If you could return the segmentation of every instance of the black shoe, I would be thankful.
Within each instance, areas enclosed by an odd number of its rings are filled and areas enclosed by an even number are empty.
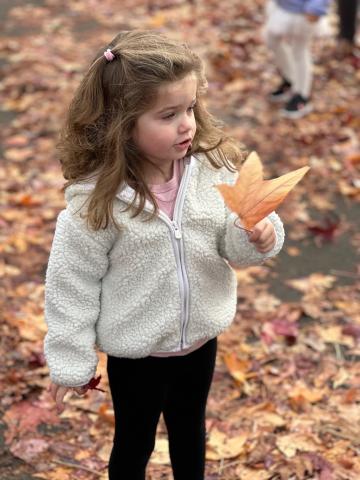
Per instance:
[[[270,101],[275,103],[278,102],[287,101],[291,96],[291,83],[284,79],[279,87],[271,93],[270,92],[269,99]]]
[[[289,100],[284,109],[281,110],[282,116],[289,118],[297,119],[302,117],[306,115],[312,111],[313,107],[309,100],[305,98],[299,94],[294,94],[290,100]]]

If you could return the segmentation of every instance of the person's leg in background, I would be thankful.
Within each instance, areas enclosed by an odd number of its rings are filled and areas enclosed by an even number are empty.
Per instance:
[[[294,59],[293,68],[293,83],[292,88],[293,92],[293,96],[286,105],[282,112],[283,115],[289,118],[300,118],[312,110],[312,106],[310,102],[311,91],[313,75],[313,66],[310,47],[311,45],[311,38],[305,35],[300,37],[297,36],[291,39],[290,46],[292,53],[292,58]]]
[[[163,413],[168,432],[170,456],[175,480],[203,480],[205,467],[205,444],[206,440],[205,419],[206,404],[212,380],[215,365],[217,342],[216,338],[207,343],[199,349],[183,357],[175,357],[170,359],[172,362],[168,371],[170,382],[168,393]]]
[[[115,426],[114,443],[109,462],[109,480],[145,480],[145,469],[155,445],[156,430],[164,400],[166,388],[163,381],[162,368],[164,359],[150,357],[139,359],[127,359],[108,356],[107,368],[115,416]]]
[[[339,22],[339,38],[348,42],[353,45],[355,41],[356,26],[357,20],[358,0],[338,0],[337,4],[338,8]]]
[[[291,86],[294,80],[294,63],[290,48],[286,41],[284,40],[283,36],[272,33],[269,29],[265,27],[264,35],[264,39],[267,46],[274,54],[274,62],[282,78],[282,80],[278,88],[270,94],[269,99],[274,102],[281,101],[289,99],[289,94]]]
[[[294,61],[294,71],[293,90],[294,94],[300,94],[303,98],[307,99],[310,97],[313,77],[313,65],[310,48],[310,40],[303,38],[299,38],[292,42],[291,49],[292,47],[293,57],[297,61]]]
[[[294,25],[294,34],[288,37],[288,43],[293,61],[292,67],[293,69],[293,82],[292,87],[293,95],[281,112],[284,117],[297,119],[302,117],[311,112],[313,108],[310,102],[313,76],[313,64],[311,50],[311,44],[316,24],[310,23],[303,14],[296,18]]]

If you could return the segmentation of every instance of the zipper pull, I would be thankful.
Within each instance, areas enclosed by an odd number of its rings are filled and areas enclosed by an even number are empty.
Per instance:
[[[182,235],[177,223],[174,221],[172,222],[175,236],[176,239],[181,239]]]

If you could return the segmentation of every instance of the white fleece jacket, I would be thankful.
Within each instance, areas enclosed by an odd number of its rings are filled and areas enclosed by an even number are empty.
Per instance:
[[[133,197],[134,191],[128,186],[119,190],[114,205],[114,215],[123,227],[120,233],[113,227],[98,231],[89,230],[80,215],[80,210],[95,185],[87,183],[78,183],[68,188],[65,193],[67,208],[59,213],[47,270],[45,293],[45,317],[48,327],[44,347],[52,381],[57,384],[72,387],[86,384],[95,374],[98,360],[95,345],[102,351],[113,356],[132,358],[144,357],[154,352],[176,351],[190,346],[201,339],[215,337],[230,325],[235,315],[237,298],[237,276],[229,263],[240,266],[260,263],[280,252],[284,239],[283,224],[275,212],[268,217],[275,227],[277,240],[273,250],[265,254],[258,253],[244,231],[234,226],[235,215],[228,210],[214,185],[221,183],[234,183],[237,175],[224,168],[216,170],[202,156],[187,158],[175,206],[173,221],[162,212],[153,220],[145,221],[145,212],[132,219],[130,211],[124,212],[124,208]],[[146,207],[151,209],[151,204],[147,202]]]

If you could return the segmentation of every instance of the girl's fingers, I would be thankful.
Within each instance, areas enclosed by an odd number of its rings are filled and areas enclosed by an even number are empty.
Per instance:
[[[263,236],[263,237],[260,242],[261,246],[266,246],[273,243],[275,240],[275,235],[273,231],[271,230],[270,232],[266,232]]]
[[[262,253],[266,253],[266,252],[271,250],[274,246],[276,241],[275,236],[271,236],[266,242],[262,242],[261,244],[258,244],[258,250],[262,252]]]
[[[260,237],[262,232],[258,227],[254,227],[253,231],[249,236],[249,241],[252,243],[254,243],[258,241]]]
[[[75,387],[74,389],[77,394],[81,396],[85,395],[87,391],[87,388],[84,386],[80,387]]]
[[[54,384],[52,382],[48,388],[49,393],[50,392],[51,396],[55,402],[58,413],[62,413],[65,409],[64,398],[66,394],[71,388]],[[87,386],[84,386],[80,387],[72,388],[78,395],[85,395],[87,391]]]
[[[67,387],[59,386],[58,387],[55,399],[58,412],[61,413],[64,409],[65,408],[63,400],[66,393],[67,393],[68,389]]]
[[[269,242],[272,236],[272,232],[270,232],[264,231],[260,236],[258,239],[257,243],[260,245],[267,244],[265,243]]]
[[[253,232],[249,237],[249,241],[253,243],[258,241],[267,231],[271,231],[272,227],[272,223],[268,220],[267,219],[263,219],[254,226]]]
[[[268,245],[260,247],[257,247],[257,250],[261,253],[266,253],[273,249],[273,244],[268,244]]]
[[[265,232],[262,236],[259,243],[262,244],[267,244],[273,242],[275,239],[275,235],[273,231],[272,230],[269,232]]]
[[[271,250],[273,247],[275,243],[276,239],[275,234],[272,227],[270,227],[270,230],[267,230],[263,232],[256,245],[257,250],[261,252],[261,253],[265,253]]]
[[[249,241],[256,244],[255,246],[257,250],[261,253],[265,253],[269,251],[273,248],[275,241],[275,234],[273,226],[271,222],[267,220],[263,220],[257,224],[254,228],[253,233],[249,237]]]
[[[51,383],[49,388],[50,394],[55,403],[56,402],[57,394],[60,387],[60,386],[53,383]]]
[[[50,393],[52,398],[53,398],[54,401],[56,401],[56,397],[57,391],[59,387],[58,385],[51,383],[50,387],[49,388]]]
[[[273,229],[272,225],[271,224],[267,224],[261,228],[259,227],[255,227],[253,232],[248,239],[252,242],[261,242],[265,241],[272,235]]]

